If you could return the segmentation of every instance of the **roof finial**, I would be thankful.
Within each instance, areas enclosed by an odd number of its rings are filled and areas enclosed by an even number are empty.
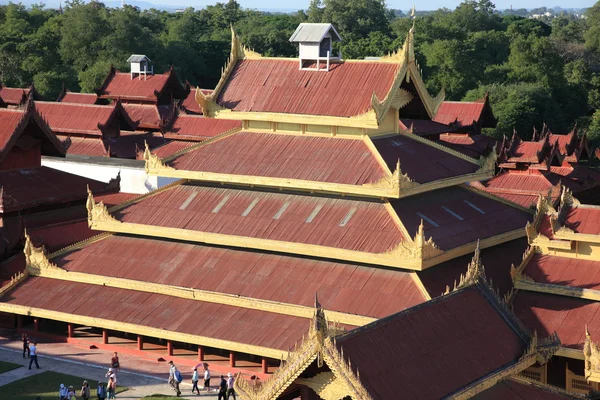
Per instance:
[[[413,5],[410,16],[413,22],[411,30],[413,30],[414,32],[416,16],[416,12],[415,5]]]

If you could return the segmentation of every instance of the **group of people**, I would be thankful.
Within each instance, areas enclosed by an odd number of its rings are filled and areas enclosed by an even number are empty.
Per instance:
[[[30,371],[34,362],[37,369],[41,369],[38,363],[37,343],[38,342],[34,340],[31,344],[27,334],[23,333],[22,335],[23,349],[23,358],[26,358],[26,353],[28,358],[30,358],[29,367]]]
[[[106,386],[103,381],[98,381],[96,392],[97,398],[99,400],[111,400],[115,398],[117,379],[117,372],[120,367],[118,355],[115,351],[111,360],[111,366],[105,376],[107,380]],[[59,400],[76,400],[78,399],[89,400],[91,396],[91,389],[87,380],[84,380],[81,389],[77,395],[77,393],[72,385],[67,387],[61,383],[59,389]]]
[[[232,373],[227,373],[227,379],[222,375],[220,376],[221,380],[219,385],[218,394],[218,399],[228,400],[232,395],[234,400],[236,400],[236,395],[234,389],[234,379]],[[173,361],[169,361],[169,366],[170,366],[168,382],[176,393],[178,397],[181,395],[180,384],[183,380],[182,374],[175,365]],[[197,367],[193,368],[192,381],[192,395],[195,391],[200,396],[200,392],[198,384],[200,379],[200,375]],[[204,368],[203,377],[204,382],[203,389],[209,392],[210,390],[210,382],[211,376],[208,364],[204,363],[202,368]]]

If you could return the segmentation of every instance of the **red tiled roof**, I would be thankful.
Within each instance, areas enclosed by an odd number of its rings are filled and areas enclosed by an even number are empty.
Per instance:
[[[32,125],[37,127],[33,133],[34,137],[29,139],[42,139],[41,151],[43,155],[64,156],[65,152],[64,145],[50,129],[42,119],[36,110],[30,107],[26,110],[0,109],[0,161],[2,161],[28,128]],[[42,132],[42,137],[37,137],[38,132]]]
[[[361,382],[375,400],[397,399],[400,393],[404,398],[436,399],[443,398],[488,375],[516,363],[527,348],[526,340],[506,312],[500,310],[493,295],[476,286],[470,286],[362,327],[357,328],[337,338],[337,347],[343,349],[344,358],[349,359],[354,369],[359,371]]]
[[[439,137],[438,142],[443,145],[476,159],[491,152],[494,146],[497,142],[497,140],[491,137],[484,135],[471,135],[471,136],[463,134],[444,134]]]
[[[152,153],[162,159],[173,156],[176,153],[185,149],[189,147],[197,144],[197,141],[172,140],[165,144],[157,147],[152,150]]]
[[[434,121],[444,124],[451,125],[449,124],[457,123],[461,127],[465,127],[470,126],[479,121],[485,106],[485,102],[481,101],[473,102],[444,101],[440,106],[434,118]]]
[[[97,235],[102,232],[94,231],[89,228],[87,219],[78,219],[80,220],[71,221],[30,229],[28,229],[28,233],[31,238],[32,242],[35,246],[44,245],[48,252],[53,252],[61,249],[67,246],[87,239]]]
[[[130,73],[115,72],[113,75],[109,74],[107,81],[99,92],[102,98],[135,100],[157,102],[157,97],[156,93],[162,92],[165,88],[170,78],[170,73],[147,75],[145,78],[141,76],[132,78]]]
[[[195,99],[196,87],[190,87],[190,90],[187,96],[180,102],[180,106],[186,113],[197,114],[202,114],[202,110],[199,105]],[[200,89],[203,94],[207,95],[213,92],[213,90],[204,89]]]
[[[545,337],[556,331],[561,341],[563,347],[582,349],[585,339],[585,328],[586,324],[592,337],[598,337],[600,333],[600,302],[585,300],[571,297],[524,291],[519,291],[513,303],[514,312],[517,316],[531,331],[537,331],[538,337]]]
[[[510,274],[510,267],[512,264],[517,265],[521,262],[523,254],[529,246],[525,237],[488,248],[482,249],[480,255],[483,264],[485,268],[486,276],[493,281],[494,286],[498,289],[501,297],[513,288],[512,280]],[[459,283],[461,274],[464,275],[467,269],[467,265],[471,262],[472,254],[468,254],[442,263],[417,273],[427,291],[431,297],[436,297],[445,292],[447,286],[452,288],[455,282]]]
[[[70,139],[71,143],[67,150],[67,154],[73,154],[91,156],[101,157],[108,156],[108,153],[105,147],[104,143],[101,138],[91,138],[71,137]],[[66,136],[62,136],[62,138],[66,139]]]
[[[596,235],[600,235],[600,206],[582,205],[578,205],[578,206],[570,208],[565,216],[564,225],[572,230],[576,233]]]
[[[529,193],[533,192],[538,193],[545,191],[546,193],[551,187],[555,186],[542,174],[534,174],[511,172],[505,172],[499,174],[483,183],[486,188],[491,189],[507,189],[512,191],[515,193]]]
[[[476,172],[481,167],[473,162],[467,161],[452,154],[412,139],[408,136],[404,135],[395,135],[390,137],[372,140],[374,145],[385,161],[391,171],[395,171],[398,160],[400,160],[401,172],[407,174],[409,178],[420,184],[457,176]]]
[[[30,277],[5,297],[2,302],[76,315],[134,324],[170,331],[259,346],[287,351],[308,330],[309,320],[303,318],[187,299],[158,294],[38,277]]]
[[[21,104],[24,100],[30,93],[30,88],[23,89],[17,88],[4,87],[0,85],[0,99],[5,103],[11,105],[17,105]]]
[[[43,205],[63,203],[87,198],[87,190],[88,184],[92,191],[104,192],[108,184],[46,167],[38,167],[40,168],[0,171],[0,185],[3,189],[3,203],[1,212],[9,212],[22,210]]]
[[[539,163],[543,160],[541,158],[545,143],[543,141],[537,142],[533,142],[521,141],[518,145],[511,149],[511,153],[507,161],[510,162],[533,163]]]
[[[383,203],[352,200],[340,198],[326,198],[289,194],[194,186],[176,186],[150,197],[145,198],[113,214],[119,220],[123,222],[222,234],[318,245],[374,253],[382,253],[392,249],[405,239]],[[310,222],[306,222],[316,210],[316,214]]]
[[[223,120],[219,119],[205,118],[203,116],[180,114],[176,118],[173,124],[164,136],[170,139],[174,139],[195,140],[200,141],[237,129],[241,129],[242,125],[242,121]]]
[[[274,254],[198,245],[188,243],[114,235],[51,260],[65,270],[192,288],[313,307],[316,292],[322,305],[328,310],[337,311],[380,318],[420,303],[425,300],[410,273],[397,270],[381,269],[351,264]]]
[[[455,186],[424,193],[397,200],[392,200],[391,204],[409,233],[414,234],[418,229],[422,219],[426,237],[432,237],[435,244],[442,250],[446,250],[504,233],[524,228],[527,222],[533,218],[531,214],[470,190]]]
[[[146,143],[150,149],[163,145],[168,142],[160,133],[143,133],[135,132],[131,133],[121,132],[121,136],[104,139],[105,146],[110,150],[110,156],[119,158],[134,159],[138,158],[138,155],[144,150]]]
[[[524,273],[535,281],[541,283],[598,290],[600,289],[600,261],[585,260],[558,256],[538,254],[534,254],[525,268]]]
[[[54,102],[36,102],[35,107],[40,113],[54,132],[66,134],[75,133],[102,136],[102,132],[99,126],[108,124],[115,111],[115,105],[108,106]]]
[[[263,176],[358,185],[375,182],[385,176],[385,172],[362,139],[346,139],[331,137],[297,136],[266,133],[239,132],[186,153],[172,160],[169,165],[180,170],[200,171],[242,175]]]
[[[25,257],[22,252],[19,254],[15,255],[8,259],[0,263],[0,288],[1,288],[10,282],[12,277],[16,274],[20,272],[24,272],[26,268]]]
[[[522,380],[507,379],[499,382],[490,388],[472,397],[473,400],[555,400],[578,399],[582,398],[574,395],[572,396],[560,392],[549,386],[544,386]]]
[[[92,105],[97,103],[98,99],[97,94],[93,93],[81,93],[66,91],[64,95],[57,100],[57,101],[65,103],[87,104]]]
[[[422,136],[427,135],[431,135],[449,132],[451,132],[455,129],[447,125],[434,121],[428,120],[416,119],[404,118],[400,118],[399,123],[400,129],[407,131],[412,131],[412,133]]]
[[[140,196],[139,194],[135,194],[127,193],[119,192],[121,193],[112,193],[100,194],[96,195],[94,192],[94,198],[96,202],[103,202],[107,207],[111,207]]]
[[[26,116],[24,111],[8,109],[0,110],[0,149],[4,150],[5,148],[13,137],[15,131],[21,122]]]
[[[535,208],[537,202],[539,198],[539,194],[535,193],[536,194],[517,194],[501,192],[491,192],[496,196],[520,206],[527,208]],[[553,199],[556,199],[557,196],[553,196]]]
[[[348,117],[363,114],[371,108],[371,97],[374,92],[379,99],[383,99],[389,91],[399,68],[399,64],[374,62],[345,62],[332,64],[328,73],[299,69],[298,60],[271,59],[239,60],[217,98],[217,104],[236,111],[283,113]]]
[[[123,107],[132,121],[139,122],[138,128],[145,129],[153,129],[157,130],[161,129],[163,125],[169,122],[173,117],[174,109],[172,106],[166,105],[159,106],[152,104],[153,105],[143,104],[123,104]]]

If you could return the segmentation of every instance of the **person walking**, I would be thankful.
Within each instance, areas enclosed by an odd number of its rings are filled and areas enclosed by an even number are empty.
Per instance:
[[[111,376],[109,379],[108,383],[107,388],[108,399],[110,400],[115,399],[116,385],[116,383],[113,377]]]
[[[76,397],[74,388],[71,384],[68,388],[67,399],[70,400],[76,400]]]
[[[117,352],[114,352],[112,357],[111,360],[111,367],[115,370],[119,370],[120,368],[119,358],[117,354]]]
[[[224,377],[223,375],[220,376],[221,380],[219,385],[218,400],[226,400],[227,388],[227,382]]]
[[[31,357],[30,356],[29,340],[27,334],[23,333],[22,335],[23,349],[23,358],[26,358],[25,354],[27,353],[27,358]]]
[[[210,390],[210,383],[211,375],[208,366],[209,365],[205,363],[204,366],[204,388],[208,393]]]
[[[29,346],[30,352],[30,357],[29,370],[31,370],[32,365],[35,361],[36,369],[40,369],[38,362],[37,342],[35,340],[31,346]]]
[[[228,373],[227,386],[227,400],[229,400],[230,396],[233,396],[233,399],[236,400],[236,396],[234,388],[234,379],[232,374],[230,373]]]
[[[98,381],[97,392],[97,396],[98,400],[105,400],[107,395],[106,387],[105,387],[103,382],[102,381]]]
[[[67,389],[65,385],[61,383],[59,389],[59,399],[62,400],[67,400],[68,389]]]
[[[192,390],[192,394],[193,394],[195,390],[199,396],[199,393],[198,384],[199,378],[197,368],[193,368],[192,383],[193,385]]]
[[[182,377],[180,372],[174,364],[173,361],[169,361],[170,368],[169,375],[169,383],[175,392],[178,397],[182,394],[179,388],[179,385],[182,381]]]
[[[90,392],[90,388],[88,383],[86,379],[85,381],[84,379],[80,394],[83,400],[89,400],[91,394]]]
[[[112,368],[109,368],[107,373],[105,375],[106,378],[108,378],[107,383],[108,386],[108,379],[109,381],[111,377],[112,378],[116,387],[117,381],[116,370],[111,367]]]

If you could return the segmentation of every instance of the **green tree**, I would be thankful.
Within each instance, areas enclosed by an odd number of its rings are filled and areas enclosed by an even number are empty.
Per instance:
[[[102,39],[107,35],[111,28],[107,23],[105,18],[106,12],[104,5],[102,3],[92,2],[85,5],[82,0],[74,0],[67,3],[64,14],[64,20],[60,45],[60,53],[64,62],[71,64],[76,71],[84,71],[95,63],[99,58],[102,48]]]
[[[507,66],[509,69],[508,77],[516,82],[538,82],[548,87],[560,85],[564,85],[563,68],[563,63],[556,50],[550,41],[547,37],[539,37],[531,33],[529,36],[518,36],[512,40]]]
[[[586,48],[592,51],[600,51],[600,1],[597,1],[592,7],[588,8],[585,14],[587,19],[588,30],[584,33],[585,43]]]
[[[492,131],[492,136],[500,138],[504,135],[508,136],[512,135],[513,129],[517,130],[522,137],[530,137],[533,127],[541,128],[543,123],[547,123],[551,129],[557,132],[565,131],[567,127],[560,105],[553,96],[552,90],[539,84],[533,83],[519,83],[517,84],[491,85],[483,86],[468,92],[463,100],[472,101],[480,98],[489,93],[490,103],[495,116],[498,120],[497,127]]]
[[[389,25],[384,0],[313,0],[310,4],[308,11],[309,22],[328,22],[332,23],[345,40],[365,38],[372,32],[379,31],[389,35]]]

